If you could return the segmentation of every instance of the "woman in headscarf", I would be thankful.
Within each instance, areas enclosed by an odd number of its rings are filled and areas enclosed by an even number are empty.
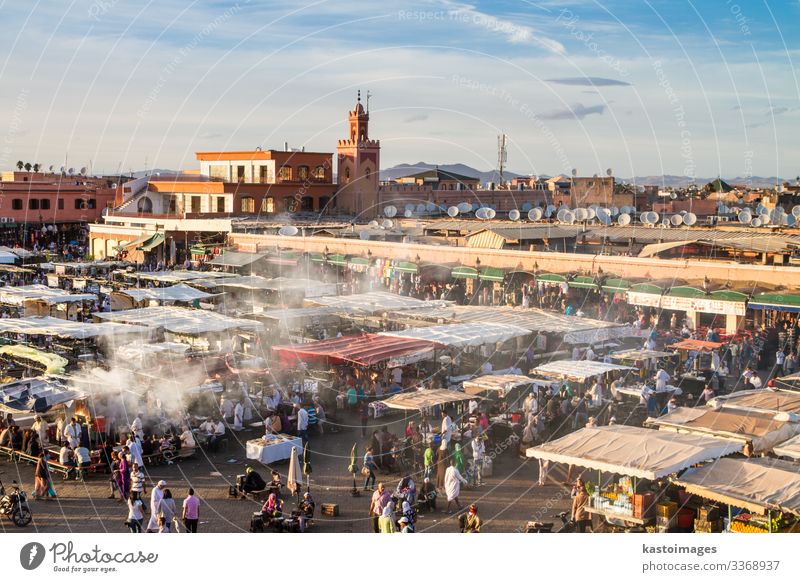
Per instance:
[[[378,518],[379,532],[382,533],[396,533],[397,530],[394,518],[394,502],[389,501],[383,510],[382,515]]]
[[[130,493],[130,466],[126,454],[121,454],[119,457],[119,469],[117,479],[117,484],[121,493],[121,499],[127,499]]]
[[[403,513],[402,517],[406,517],[408,519],[408,523],[413,526],[416,520],[416,513],[408,501],[404,501],[402,504],[402,513]]]
[[[45,497],[51,492],[51,480],[49,471],[44,452],[40,452],[35,469],[35,482],[34,499],[40,499]],[[55,497],[54,489],[52,496]]]
[[[459,510],[461,507],[459,499],[461,483],[467,484],[467,481],[455,467],[455,461],[451,461],[451,465],[447,470],[445,476],[444,485],[447,498],[447,505],[444,513],[451,513],[450,508],[451,503],[454,502]]]
[[[438,489],[444,487],[445,475],[447,468],[447,442],[443,439],[437,452],[436,469],[437,474],[436,477],[436,485]]]
[[[456,443],[454,449],[453,457],[452,458],[459,473],[464,473],[465,467],[465,462],[463,452],[462,452],[460,443]]]
[[[280,516],[282,512],[282,503],[275,493],[270,493],[269,497],[265,503],[262,508],[262,515],[271,518],[275,518]]]

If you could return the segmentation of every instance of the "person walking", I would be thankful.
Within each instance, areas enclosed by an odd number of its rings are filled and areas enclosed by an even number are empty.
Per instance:
[[[431,478],[433,474],[434,466],[434,456],[433,443],[429,442],[424,452],[423,457],[423,471],[424,469],[423,477],[427,479]]]
[[[444,487],[446,470],[447,470],[447,458],[448,454],[447,449],[447,442],[443,439],[437,453],[436,469],[437,473],[436,480],[436,487],[440,489]]]
[[[591,528],[591,516],[586,509],[588,505],[589,499],[584,482],[581,478],[576,479],[575,489],[576,493],[573,500],[571,515],[572,519],[575,524],[577,533],[585,533],[587,527]]]
[[[143,512],[144,508],[142,500],[132,494],[127,498],[128,511],[128,515],[126,523],[130,533],[142,533],[142,526],[144,518]]]
[[[164,491],[167,484],[165,480],[160,480],[151,492],[150,509],[150,516],[147,527],[147,532],[153,532],[158,531],[159,527],[158,522],[159,505],[164,495]]]
[[[383,514],[384,509],[391,500],[391,497],[388,491],[386,491],[383,483],[379,483],[376,490],[372,496],[369,511],[369,515],[372,519],[373,531],[375,533],[380,533],[379,519]]]
[[[171,492],[168,488],[164,488],[163,492],[163,496],[157,506],[157,518],[159,521],[159,532],[165,531],[168,533],[173,531],[177,531],[176,508],[175,502],[172,496]],[[163,524],[160,522],[163,518]]]
[[[374,459],[373,453],[374,453],[373,449],[369,447],[366,452],[363,461],[363,468],[369,471],[365,478],[363,490],[366,491],[374,489],[376,480],[375,471],[377,471],[377,466]]]
[[[451,514],[450,507],[452,502],[455,502],[456,508],[461,509],[461,505],[459,500],[461,485],[467,483],[466,479],[461,474],[456,467],[456,461],[451,459],[451,464],[446,471],[444,485],[447,498],[447,505],[444,513]]]
[[[184,500],[182,506],[182,519],[185,527],[186,533],[197,533],[197,528],[199,520],[200,508],[200,500],[195,494],[193,488],[188,488],[188,495]]]
[[[56,494],[53,487],[45,452],[40,452],[35,469],[35,488],[33,498],[36,499],[41,499],[48,496],[55,498]]]

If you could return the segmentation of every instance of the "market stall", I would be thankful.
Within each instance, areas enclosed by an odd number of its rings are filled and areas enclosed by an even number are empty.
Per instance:
[[[352,335],[307,343],[278,346],[273,346],[273,352],[285,366],[299,362],[312,363],[321,363],[329,365],[348,363],[363,366],[371,366],[381,364],[388,366],[401,365],[432,359],[435,345],[428,341],[371,334]]]
[[[366,293],[338,296],[316,297],[307,301],[311,303],[323,306],[335,307],[344,312],[380,313],[392,311],[416,310],[434,307],[441,308],[451,305],[450,301],[425,301],[411,297],[398,295],[386,292],[370,292]]]
[[[722,406],[728,410],[736,410],[744,412],[771,412],[776,414],[782,412],[800,414],[800,392],[782,389],[772,390],[754,389],[756,390],[741,390],[728,395],[718,396],[709,403],[713,406]]]
[[[20,308],[24,315],[29,316],[42,315],[59,316],[64,319],[74,317],[78,309],[84,303],[94,302],[98,300],[98,296],[90,293],[74,293],[60,289],[54,289],[44,285],[26,285],[17,287],[7,286],[0,288],[0,303]]]
[[[177,303],[198,305],[202,301],[206,301],[220,295],[200,291],[188,285],[180,283],[169,287],[147,288],[132,288],[119,290],[111,293],[111,309],[116,311],[146,306],[155,306],[161,304],[170,304]]]
[[[275,435],[268,435],[261,438],[246,441],[246,456],[248,459],[257,460],[264,464],[270,464],[289,459],[293,448],[297,448],[298,452],[303,450],[303,443],[301,438],[285,434],[279,434]]]
[[[796,464],[768,458],[757,459],[723,458],[704,466],[688,470],[673,482],[677,485],[685,488],[686,493],[728,506],[727,531],[749,533],[800,532],[800,475]],[[745,510],[734,514],[733,508]]]
[[[571,380],[581,382],[613,372],[625,372],[635,369],[629,366],[586,360],[559,360],[539,366],[533,370],[535,374],[546,377]]]
[[[538,396],[540,389],[544,389],[547,394],[551,392],[551,382],[522,375],[485,375],[463,382],[464,394],[478,396],[491,400],[496,404],[502,403],[507,413],[519,413],[522,409],[523,401],[529,393],[533,392]]]
[[[66,368],[69,363],[67,359],[55,354],[38,350],[34,348],[19,344],[11,345],[0,346],[0,360],[7,361],[14,365],[29,371],[35,371],[41,374],[63,374]]]
[[[787,413],[744,411],[726,408],[716,409],[710,406],[696,408],[680,407],[661,417],[647,419],[646,425],[658,428],[661,431],[666,431],[725,439],[737,443],[742,447],[749,442],[752,446],[755,454],[770,452],[773,447],[788,440],[800,432],[800,422]]]
[[[501,323],[466,323],[460,324],[437,325],[428,327],[420,327],[399,331],[391,331],[381,332],[380,335],[422,340],[451,347],[464,348],[500,343],[519,337],[523,337],[531,334],[528,330],[511,324]]]

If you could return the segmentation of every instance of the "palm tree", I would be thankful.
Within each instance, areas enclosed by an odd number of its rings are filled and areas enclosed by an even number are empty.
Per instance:
[[[23,161],[19,160],[16,165],[17,167],[20,171],[23,169],[24,165]]]
[[[39,163],[34,163],[33,166],[33,171],[38,173],[41,166]]]
[[[31,163],[30,162],[26,162],[28,163],[25,163],[24,167],[27,172],[30,172],[32,167]]]

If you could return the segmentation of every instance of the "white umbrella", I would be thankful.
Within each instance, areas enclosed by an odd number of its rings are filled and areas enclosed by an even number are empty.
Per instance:
[[[292,447],[292,449],[289,464],[287,480],[287,488],[294,495],[299,495],[303,482],[303,477],[300,464],[298,460],[298,456],[297,447]]]

